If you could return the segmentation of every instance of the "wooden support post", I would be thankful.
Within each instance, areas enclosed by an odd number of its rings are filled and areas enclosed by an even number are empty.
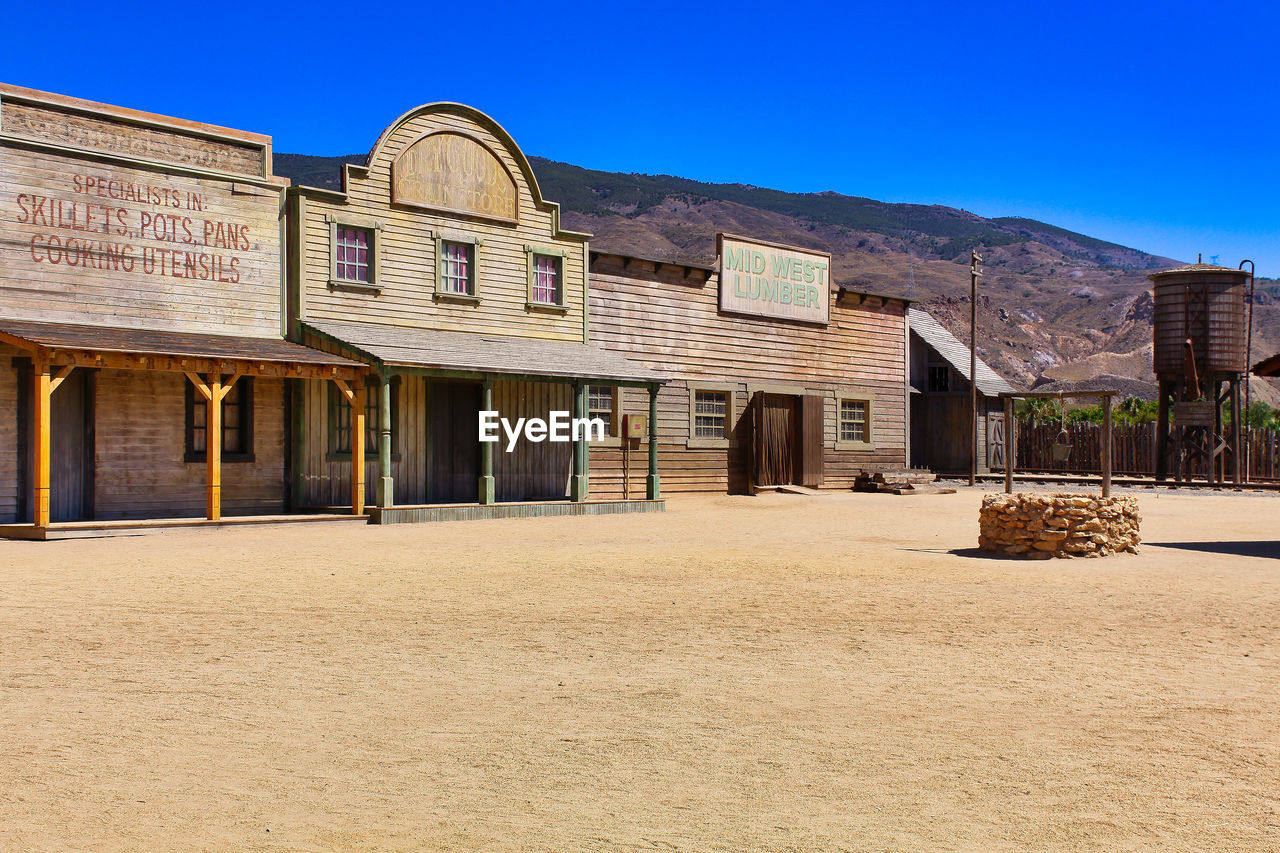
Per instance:
[[[1113,430],[1112,413],[1112,398],[1108,396],[1103,396],[1103,414],[1101,458],[1102,476],[1102,497],[1109,497],[1111,493],[1112,467],[1112,434]]]
[[[376,494],[379,507],[386,508],[394,505],[394,481],[392,473],[391,420],[391,376],[387,374],[378,374],[378,382],[379,404],[378,408],[379,438],[378,458],[379,464],[379,478]]]
[[[1244,469],[1242,463],[1245,457],[1244,449],[1242,445],[1242,426],[1243,414],[1241,408],[1241,396],[1239,380],[1235,379],[1230,384],[1230,397],[1232,428],[1232,445],[1233,483],[1238,489],[1242,484]]]
[[[1004,429],[1005,484],[1005,492],[1010,495],[1013,490],[1013,476],[1016,448],[1016,423],[1014,419],[1014,398],[1006,397],[1004,403],[1005,418]]]
[[[572,475],[570,483],[570,499],[574,502],[583,502],[587,496],[587,482],[585,474],[586,439],[585,432],[574,437],[572,465]],[[579,382],[574,384],[574,421],[585,419],[587,410],[586,403],[586,384]]]
[[[350,400],[351,408],[350,424],[351,434],[351,502],[353,515],[363,515],[365,510],[365,473],[366,387],[362,381],[356,379]]]
[[[496,490],[494,472],[494,448],[495,442],[480,442],[481,460],[481,473],[478,484],[478,503],[482,505],[489,505],[496,502]],[[493,393],[492,382],[491,378],[484,378],[482,385],[482,394],[481,411],[493,411]]]
[[[646,499],[651,500],[657,500],[661,498],[660,482],[658,473],[657,426],[657,398],[659,386],[652,384],[649,388],[649,418],[648,475],[646,481]]]
[[[50,489],[51,467],[50,463],[51,441],[51,380],[48,363],[36,362],[33,372],[33,400],[35,452],[32,481],[33,495],[32,502],[34,526],[38,528],[48,527],[50,520]]]
[[[206,383],[210,395],[206,402],[206,518],[211,521],[218,521],[221,517],[221,466],[222,444],[222,401],[223,395],[221,374],[215,373],[210,375]]]
[[[1155,480],[1164,481],[1168,475],[1169,435],[1169,398],[1171,391],[1170,384],[1162,380],[1158,384],[1158,408],[1156,432],[1155,459]]]

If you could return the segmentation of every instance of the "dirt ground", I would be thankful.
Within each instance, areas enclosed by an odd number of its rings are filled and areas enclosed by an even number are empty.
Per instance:
[[[0,850],[989,851],[1280,850],[1280,495],[1138,493],[1144,514],[1142,553],[1095,560],[1027,562],[983,558],[973,549],[980,490],[910,497],[859,495],[672,498],[667,514],[370,527],[350,523],[175,531],[137,537],[54,543],[0,543]]]

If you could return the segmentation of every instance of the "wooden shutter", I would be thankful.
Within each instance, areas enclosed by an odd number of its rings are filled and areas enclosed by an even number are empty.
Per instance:
[[[805,486],[818,487],[823,483],[825,450],[824,433],[824,398],[820,396],[803,396],[801,400],[801,474],[800,483]]]

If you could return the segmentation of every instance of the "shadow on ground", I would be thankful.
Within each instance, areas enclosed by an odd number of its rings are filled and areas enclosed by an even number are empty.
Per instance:
[[[1222,542],[1142,542],[1143,546],[1159,547],[1239,556],[1280,559],[1280,541],[1224,541]]]

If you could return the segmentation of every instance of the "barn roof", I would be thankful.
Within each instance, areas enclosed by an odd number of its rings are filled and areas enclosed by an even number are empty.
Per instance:
[[[936,321],[931,315],[918,308],[910,308],[908,314],[910,329],[936,351],[968,381],[970,366],[970,349]],[[988,396],[997,396],[1001,393],[1010,393],[1016,390],[980,358],[977,361],[977,387],[980,392]]]

